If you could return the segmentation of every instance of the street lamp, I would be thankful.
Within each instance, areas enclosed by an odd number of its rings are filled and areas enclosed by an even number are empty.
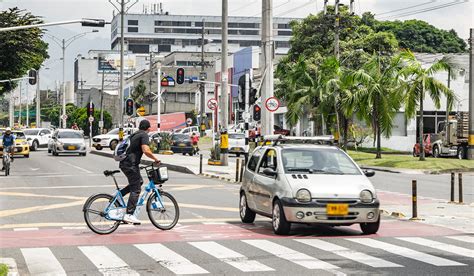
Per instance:
[[[60,123],[62,118],[62,127],[66,129],[66,102],[65,95],[66,93],[65,88],[66,90],[65,83],[65,56],[66,48],[70,46],[74,41],[86,35],[86,34],[98,32],[98,30],[94,29],[94,30],[75,35],[69,38],[65,39],[60,39],[48,33],[44,33],[53,40],[62,50],[63,69],[62,76],[62,86],[63,94],[62,109],[62,113],[63,113],[60,119]]]

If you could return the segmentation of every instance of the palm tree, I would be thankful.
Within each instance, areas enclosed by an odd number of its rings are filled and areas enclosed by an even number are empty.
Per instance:
[[[401,89],[402,79],[399,74],[403,64],[402,56],[398,55],[388,59],[375,53],[361,69],[353,73],[353,77],[357,88],[351,97],[353,102],[356,104],[359,110],[358,115],[371,125],[376,137],[377,145],[376,158],[381,158],[381,136],[382,132],[387,138],[391,135],[391,131],[393,127],[393,120],[395,115],[401,106],[403,94]]]
[[[131,94],[131,96],[135,103],[137,107],[142,106],[143,102],[144,102],[146,90],[146,86],[144,80],[140,80],[137,86],[136,86]]]
[[[440,108],[440,102],[441,96],[446,96],[449,108],[450,109],[455,98],[454,93],[440,81],[434,78],[435,74],[442,71],[448,71],[452,66],[449,59],[445,57],[442,59],[437,61],[427,68],[424,68],[420,62],[416,60],[414,54],[409,51],[403,53],[408,65],[402,72],[402,73],[406,80],[406,86],[405,107],[407,117],[414,117],[418,106],[420,115],[419,120],[419,138],[420,148],[423,149],[423,102],[427,91],[429,96],[433,101],[437,109]],[[423,150],[420,151],[420,161],[425,161],[425,155]]]

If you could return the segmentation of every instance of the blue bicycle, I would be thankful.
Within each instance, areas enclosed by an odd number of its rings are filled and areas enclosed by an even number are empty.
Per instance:
[[[154,165],[139,167],[146,170],[149,181],[148,185],[145,187],[145,191],[139,199],[134,214],[137,218],[146,200],[146,209],[150,220],[154,226],[162,230],[170,230],[177,224],[179,217],[179,210],[178,203],[172,195],[162,190],[162,184],[168,180],[168,172],[166,167],[154,167]],[[106,170],[103,174],[107,177],[112,175],[117,191],[114,196],[107,194],[97,194],[88,198],[83,207],[84,218],[88,227],[94,232],[98,234],[109,234],[115,231],[123,221],[122,220],[126,212],[126,204],[116,180],[114,174],[119,173],[119,170],[111,171]],[[151,195],[148,197],[150,191]]]

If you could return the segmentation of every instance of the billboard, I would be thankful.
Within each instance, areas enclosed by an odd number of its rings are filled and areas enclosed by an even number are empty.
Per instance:
[[[161,120],[161,130],[164,131],[170,131],[174,129],[180,129],[186,127],[186,117],[184,112],[176,112],[178,113],[161,114],[160,118]],[[156,131],[157,129],[157,115],[147,115],[149,116],[145,116],[137,118],[137,126],[139,122],[139,121],[143,119],[147,119],[150,122],[151,126],[150,130],[152,131]]]
[[[98,57],[98,71],[102,72],[103,71],[107,71],[111,72],[115,71],[119,71],[120,67],[120,54],[99,54]],[[124,72],[134,72],[136,69],[136,56],[132,54],[129,54],[124,56]]]

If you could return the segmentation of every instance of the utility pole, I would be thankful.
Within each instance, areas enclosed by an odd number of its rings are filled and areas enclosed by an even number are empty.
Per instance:
[[[80,103],[77,105],[81,107],[83,106],[83,96],[84,92],[83,87],[83,83],[86,81],[83,81],[82,76],[81,74],[81,80],[77,82],[79,82],[81,87],[80,90]]]
[[[446,101],[446,111],[445,122],[446,136],[446,140],[449,144],[449,129],[450,131],[449,124],[449,103],[447,98]],[[448,67],[448,74],[447,85],[448,89],[450,89],[451,71],[450,67],[449,69]]]
[[[40,105],[41,100],[40,83],[40,70],[42,69],[38,69],[37,71],[37,75],[36,94],[36,127],[39,128],[41,127],[41,103]]]
[[[245,116],[244,120],[245,138],[245,164],[247,164],[250,151],[249,144],[249,116],[250,118],[249,111],[249,106],[250,80],[250,75],[249,73],[245,73],[245,95],[244,99],[245,103]],[[250,72],[253,70],[251,67]]]
[[[261,102],[263,106],[268,98],[273,97],[274,93],[273,60],[273,11],[272,13],[273,5],[272,0],[262,0],[262,32],[263,66],[262,72],[265,72],[262,81],[263,83],[261,93]],[[274,119],[274,115],[262,106],[261,127],[261,136],[273,134]]]
[[[18,122],[19,126],[21,126],[21,122],[22,116],[21,111],[22,113],[22,100],[21,102],[22,98],[22,81],[20,81],[19,84],[19,113]]]
[[[63,61],[62,80],[62,85],[63,89],[62,94],[62,115],[63,113],[62,120],[62,128],[66,128],[66,93],[65,74],[65,54],[66,48],[65,43],[65,39],[62,39],[62,55]]]
[[[148,95],[149,95],[148,99],[149,107],[149,114],[152,114],[152,104],[153,106],[152,97],[152,93],[153,75],[153,53],[150,46],[149,61],[150,62],[149,69],[149,90]],[[159,79],[158,81],[160,81]]]
[[[28,104],[29,99],[28,94],[29,87],[30,86],[26,85],[26,125],[29,129],[29,102]]]
[[[335,39],[334,54],[338,62],[339,62],[340,57],[339,40],[340,17],[339,6],[339,0],[335,0]],[[335,110],[337,127],[336,135],[336,139],[340,144],[340,122],[339,115],[337,107],[337,97],[339,93],[336,93],[335,97],[334,106]]]
[[[473,83],[474,79],[474,68],[473,64],[474,54],[474,30],[472,27],[470,30],[469,46],[470,44],[469,72],[470,76],[469,77],[469,127],[468,152],[467,156],[469,160],[474,160],[474,87]]]
[[[157,130],[159,134],[161,131],[161,63],[159,60],[158,64],[158,68],[157,85]]]
[[[219,103],[221,113],[220,118],[222,130],[227,130],[228,126],[228,85],[227,87],[228,79],[227,57],[228,45],[228,0],[222,0],[222,40],[221,63],[221,92],[220,105]],[[223,148],[222,141],[224,140],[221,132],[221,164],[224,166],[228,166],[228,154],[226,148]]]
[[[204,123],[205,106],[206,96],[205,87],[205,83],[201,81],[200,86],[200,132],[201,132],[199,136],[204,137],[205,133],[204,129],[201,127]],[[204,49],[204,43],[205,25],[205,21],[203,18],[202,22],[201,41],[201,71],[200,78],[201,80],[205,80],[204,76],[205,72]]]
[[[101,90],[100,107],[100,119],[99,124],[100,130],[100,134],[103,134],[104,123],[103,116],[103,106],[104,90],[104,86],[105,70],[102,70],[102,75]]]

